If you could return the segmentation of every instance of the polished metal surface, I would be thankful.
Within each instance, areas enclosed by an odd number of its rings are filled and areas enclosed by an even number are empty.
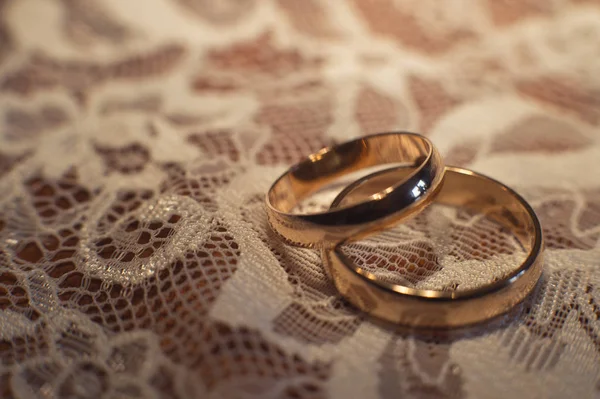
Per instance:
[[[428,139],[418,134],[405,132],[392,132],[367,136],[329,148],[325,148],[292,167],[273,184],[266,196],[266,206],[269,222],[272,228],[290,244],[301,246],[320,246],[326,243],[337,242],[350,237],[357,237],[399,222],[422,209],[431,201],[439,189],[443,179],[444,165],[439,153]],[[349,205],[343,205],[325,212],[297,214],[291,212],[301,201],[339,178],[362,169],[380,165],[397,163],[410,164],[411,167],[402,169],[403,175],[389,185]]]
[[[522,265],[516,265],[514,272],[500,280],[476,289],[457,291],[422,290],[390,283],[381,280],[372,274],[356,266],[340,251],[339,246],[345,242],[331,243],[322,249],[323,260],[330,273],[337,288],[343,296],[360,309],[385,320],[413,327],[450,328],[473,324],[504,313],[523,300],[532,290],[541,276],[543,261],[543,239],[540,224],[533,210],[525,200],[511,189],[492,179],[469,170],[455,167],[446,167],[443,186],[435,199],[436,203],[465,207],[484,214],[512,231],[528,254]],[[347,207],[353,203],[362,201],[405,175],[401,167],[375,173],[358,180],[350,185],[336,197],[330,208]]]

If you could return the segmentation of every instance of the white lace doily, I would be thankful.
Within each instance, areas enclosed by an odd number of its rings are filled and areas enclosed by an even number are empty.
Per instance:
[[[0,397],[15,398],[426,398],[591,398],[600,396],[600,3],[595,0],[451,0],[447,1],[205,0],[1,0],[0,15]],[[545,272],[532,297],[499,320],[454,333],[417,333],[373,323],[341,299],[326,277],[317,251],[284,246],[268,229],[263,206],[264,194],[273,180],[295,160],[326,145],[361,135],[393,129],[420,131],[432,139],[449,164],[468,167],[510,185],[529,200],[542,222],[546,241]],[[478,216],[436,206],[411,222],[345,248],[356,261],[393,279],[424,287],[461,288],[478,285],[505,272],[522,254],[512,238]]]

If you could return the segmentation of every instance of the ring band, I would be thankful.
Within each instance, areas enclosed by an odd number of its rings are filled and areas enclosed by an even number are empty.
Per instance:
[[[327,242],[337,242],[376,230],[398,222],[423,209],[433,198],[441,186],[444,172],[443,161],[432,143],[426,138],[418,134],[405,132],[390,132],[363,137],[319,151],[289,169],[274,182],[266,196],[266,206],[269,222],[272,228],[289,243],[299,246],[310,247]],[[358,170],[389,163],[410,163],[413,167],[404,169],[410,172],[379,193],[372,195],[360,202],[319,213],[295,214],[291,212],[301,201],[338,178]]]
[[[543,258],[543,240],[541,227],[536,215],[528,203],[513,190],[490,178],[465,169],[454,167],[446,167],[443,187],[434,202],[463,207],[483,213],[512,232],[528,254],[522,264],[508,276],[485,286],[462,291],[423,290],[389,283],[381,280],[371,273],[356,266],[339,249],[341,243],[322,248],[323,261],[328,269],[339,292],[358,308],[377,317],[396,323],[415,327],[450,328],[473,324],[505,313],[528,295],[536,284],[542,272]],[[359,200],[380,187],[385,187],[397,178],[395,173],[401,173],[400,169],[394,168],[372,174],[354,182],[338,195],[330,207],[334,208]]]

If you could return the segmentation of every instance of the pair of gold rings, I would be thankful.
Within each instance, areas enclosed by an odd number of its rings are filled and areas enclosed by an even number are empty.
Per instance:
[[[288,243],[299,246],[321,248],[324,265],[340,293],[355,306],[368,313],[391,322],[417,327],[448,328],[470,325],[504,313],[523,300],[535,286],[542,272],[543,239],[540,224],[532,208],[520,195],[500,182],[466,169],[444,165],[442,158],[432,143],[421,135],[405,132],[393,132],[367,136],[321,150],[293,166],[275,181],[266,196],[267,215],[272,229]],[[486,286],[460,291],[424,290],[386,282],[352,263],[340,250],[340,245],[392,226],[420,212],[433,202],[467,208],[485,215],[511,231],[527,253],[525,260],[512,273]],[[344,176],[360,170],[387,164],[397,165],[371,174],[352,182],[333,201],[328,211],[313,213],[293,213],[294,208],[315,193]]]

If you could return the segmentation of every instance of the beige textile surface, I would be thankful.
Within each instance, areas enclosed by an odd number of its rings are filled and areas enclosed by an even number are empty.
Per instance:
[[[377,398],[591,398],[600,396],[600,4],[599,0],[328,1],[324,0],[133,0],[1,0],[0,16],[0,398],[68,398]],[[324,273],[317,251],[287,247],[270,235],[261,201],[272,180],[296,159],[326,145],[360,135],[392,129],[421,131],[433,140],[448,163],[468,167],[506,183],[524,195],[539,213],[547,240],[545,273],[533,296],[503,319],[461,332],[416,334],[373,323],[339,298]],[[432,210],[443,216],[429,218],[441,228],[470,229],[480,235],[456,239],[465,251],[447,251],[448,264],[428,269],[435,285],[467,277],[456,253],[480,254],[479,266],[506,265],[479,248],[509,248],[485,223],[444,209]],[[402,245],[379,255],[404,267],[418,256],[436,264],[423,229],[413,228],[420,237],[416,256],[405,230],[414,224],[389,234]],[[359,258],[369,243],[350,249]]]

